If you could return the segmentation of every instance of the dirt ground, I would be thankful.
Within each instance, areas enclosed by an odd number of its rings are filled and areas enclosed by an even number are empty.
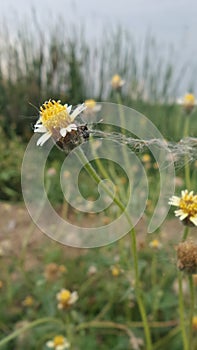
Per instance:
[[[28,242],[28,250],[38,247],[43,244],[57,244],[61,247],[66,251],[68,257],[75,257],[76,255],[84,253],[86,250],[82,249],[62,246],[58,243],[54,242],[48,237],[40,231],[38,227],[34,224],[24,204],[22,203],[15,204],[11,204],[3,202],[0,202],[0,256],[9,255],[16,255],[20,254],[22,247],[22,242],[24,242],[25,235],[28,235],[28,232],[30,232],[30,238]],[[170,240],[168,241],[179,239],[181,233],[183,229],[182,225],[178,219],[172,219],[168,221],[165,221],[161,228],[162,238],[164,240]],[[136,227],[138,243],[141,244],[146,236],[146,223],[145,218],[142,218]],[[88,218],[89,221],[94,219]]]
[[[23,246],[27,236],[29,236],[27,246],[26,269],[31,269],[33,265],[39,263],[38,258],[34,252],[42,246],[54,246],[58,245],[60,249],[62,249],[68,258],[73,258],[78,255],[86,253],[86,250],[77,248],[67,247],[60,244],[54,241],[48,237],[35,225],[30,216],[24,204],[23,203],[13,204],[2,202],[0,202],[0,258],[8,258],[14,256],[20,256]]]

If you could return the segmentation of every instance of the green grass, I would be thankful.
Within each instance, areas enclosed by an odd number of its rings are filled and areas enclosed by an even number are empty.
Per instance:
[[[143,339],[143,333],[132,280],[132,261],[128,247],[125,247],[125,254],[129,260],[125,263],[124,261],[115,262],[114,257],[120,254],[117,243],[104,248],[96,249],[87,252],[74,258],[65,258],[64,248],[46,240],[44,244],[30,251],[38,257],[39,263],[27,270],[20,266],[20,259],[16,257],[7,259],[7,264],[1,267],[4,285],[1,291],[1,306],[0,327],[4,336],[21,327],[27,322],[37,321],[43,318],[48,318],[48,321],[23,333],[2,348],[6,350],[12,346],[15,350],[23,348],[28,341],[29,350],[38,349],[43,349],[46,341],[57,334],[62,333],[67,336],[69,326],[72,330],[73,349],[80,349],[82,345],[88,349],[107,349],[111,347],[115,349],[130,349],[128,333],[123,329],[117,327],[122,324],[132,334]],[[139,251],[140,263],[140,273],[146,306],[152,328],[153,337],[155,343],[165,336],[178,324],[177,305],[177,297],[173,290],[173,283],[176,278],[176,270],[170,262],[170,252],[166,254],[167,244],[164,244],[161,251],[153,252],[146,241],[144,247]],[[71,290],[77,290],[79,294],[79,300],[68,311],[58,311],[57,306],[56,294],[62,288],[67,288]],[[52,262],[59,265],[63,264],[68,269],[66,273],[53,275],[50,281],[45,274],[47,264]],[[155,275],[157,283],[153,285],[151,276],[153,259],[157,260]],[[31,295],[35,301],[28,307],[23,306],[23,301],[27,295]],[[117,277],[112,276],[111,269],[113,265],[117,265],[121,272]],[[88,276],[88,270],[91,265],[97,266],[97,271],[93,276]],[[180,334],[177,332],[175,350],[181,346]],[[169,344],[174,343],[174,336]],[[160,346],[161,350],[165,349],[165,346]],[[26,259],[30,250],[28,247]],[[16,276],[14,282],[12,276]]]

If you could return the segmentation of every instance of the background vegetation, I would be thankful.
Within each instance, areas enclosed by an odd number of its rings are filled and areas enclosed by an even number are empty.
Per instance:
[[[34,17],[34,28],[19,27],[14,37],[5,27],[1,34],[0,51],[0,196],[4,206],[6,201],[15,202],[22,201],[20,174],[23,155],[26,146],[32,134],[32,125],[38,117],[40,105],[50,98],[59,99],[64,103],[75,105],[82,102],[86,99],[93,98],[97,101],[108,101],[117,102],[117,95],[112,91],[110,82],[113,75],[119,73],[126,83],[121,92],[122,103],[135,109],[147,116],[156,125],[168,141],[179,141],[183,136],[184,115],[181,108],[175,102],[182,86],[188,81],[188,90],[192,91],[195,82],[190,78],[187,64],[178,61],[171,47],[161,49],[152,36],[148,35],[140,45],[129,33],[119,29],[110,31],[94,44],[88,40],[82,29],[73,28],[68,31],[63,24],[54,26],[47,31],[41,28]],[[47,240],[37,245],[31,242],[35,229],[30,223],[23,231],[18,248],[6,246],[4,236],[0,246],[0,265],[1,269],[0,286],[0,330],[3,337],[22,327],[27,327],[18,337],[13,336],[10,343],[0,344],[3,350],[22,349],[34,350],[45,349],[47,340],[60,333],[71,337],[74,344],[72,349],[100,349],[105,350],[145,349],[143,332],[133,283],[134,279],[132,268],[133,261],[128,240],[89,252],[82,252],[75,258],[68,258],[63,247]],[[177,277],[173,236],[170,240],[161,229],[155,235],[162,241],[162,249],[153,249],[148,245],[155,236],[138,239],[139,265],[139,276],[144,294],[144,300],[153,336],[154,349],[164,350],[168,345],[170,349],[179,350],[183,347],[180,334],[177,294]],[[79,291],[79,302],[66,315],[57,310],[56,294],[62,288]],[[154,160],[151,158],[145,165],[150,182],[150,200],[147,204],[145,219],[151,216],[157,191],[155,183],[157,176]],[[50,200],[56,204],[58,210],[71,216],[76,214],[63,204],[58,185],[58,177],[53,173],[53,185],[49,189]],[[64,272],[47,275],[46,268],[52,263],[65,266]],[[177,174],[177,188],[185,188],[184,171],[180,165]],[[191,117],[190,136],[196,136],[197,126],[196,110]],[[36,327],[28,330],[29,324],[43,318],[49,319]],[[59,165],[55,158],[51,157],[48,166],[58,170]],[[197,165],[193,163],[193,185],[195,183]],[[89,197],[89,188],[85,183],[82,190]],[[186,309],[189,304],[187,288],[185,289]],[[34,262],[27,264],[31,255],[37,258]],[[89,269],[92,265],[97,268],[94,273],[90,273]],[[106,216],[97,219],[106,222],[110,219]],[[25,302],[27,296],[33,297],[29,304]],[[77,214],[76,219],[83,222],[84,218]],[[144,226],[139,231],[139,235],[144,233]],[[113,273],[114,266],[118,269],[118,273]],[[197,342],[195,335],[194,346]]]
[[[34,15],[33,26],[24,27],[21,23],[14,36],[6,27],[2,28],[0,47],[0,108],[1,156],[0,198],[16,200],[20,199],[20,167],[24,148],[32,134],[32,126],[38,116],[39,105],[50,98],[61,99],[63,103],[68,103],[74,105],[81,103],[86,99],[93,98],[98,101],[108,101],[117,102],[116,96],[111,89],[110,81],[113,75],[117,73],[127,82],[122,90],[122,103],[135,109],[150,118],[168,140],[180,140],[182,136],[182,124],[184,117],[181,113],[181,109],[174,103],[182,85],[188,80],[188,89],[192,90],[194,82],[190,77],[194,72],[183,62],[177,61],[177,55],[171,47],[161,48],[150,34],[140,44],[128,33],[121,29],[111,30],[99,40],[93,43],[87,39],[83,29],[79,31],[73,27],[68,29],[64,23],[51,27],[49,31],[42,30]],[[193,115],[193,135],[195,135],[196,125],[196,119]],[[5,161],[6,153],[9,153],[9,159]],[[14,157],[17,151],[18,157]]]

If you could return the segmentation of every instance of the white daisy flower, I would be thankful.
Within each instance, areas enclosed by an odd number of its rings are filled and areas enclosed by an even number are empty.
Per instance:
[[[153,239],[151,242],[150,240],[149,247],[154,249],[157,250],[161,249],[162,247],[162,246],[161,242],[157,239]]]
[[[78,300],[78,295],[77,291],[70,292],[68,289],[63,289],[58,293],[57,293],[56,297],[58,301],[58,309],[66,309],[73,304]]]
[[[197,195],[194,195],[194,191],[188,192],[188,190],[183,190],[185,191],[181,191],[181,197],[176,196],[172,196],[169,201],[169,204],[172,205],[179,207],[179,209],[175,211],[175,216],[179,217],[179,218],[185,225],[192,226],[197,226]]]
[[[85,104],[80,105],[72,112],[72,106],[68,106],[67,104],[63,105],[60,102],[62,101],[49,100],[44,103],[40,108],[40,116],[34,127],[34,132],[43,133],[43,134],[38,140],[36,144],[42,146],[51,136],[56,140],[60,139],[61,137],[65,137],[67,133],[69,133],[73,130],[77,130],[77,126],[74,122],[75,118],[86,108]]]
[[[116,74],[112,77],[111,84],[113,89],[116,90],[120,89],[125,83],[125,80],[122,80],[121,76],[117,74]]]
[[[86,107],[86,111],[85,112],[86,114],[90,114],[95,113],[100,111],[102,107],[100,103],[99,105],[94,99],[86,99],[84,103]]]
[[[46,344],[47,347],[51,349],[60,350],[65,350],[70,348],[70,344],[65,337],[61,335],[58,335],[54,337],[53,340],[49,340]]]
[[[184,108],[186,112],[191,112],[193,109],[197,104],[197,102],[194,95],[190,93],[186,93],[184,97],[180,98],[178,98],[176,102]]]

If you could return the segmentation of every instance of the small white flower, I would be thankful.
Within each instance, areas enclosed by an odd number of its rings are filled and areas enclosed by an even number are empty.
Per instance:
[[[188,225],[197,226],[197,196],[196,194],[195,196],[193,191],[188,192],[188,190],[183,190],[185,191],[181,191],[181,197],[176,196],[172,196],[169,201],[169,204],[175,206],[179,207],[179,209],[175,211],[175,216],[179,217],[179,218],[184,224]]]
[[[156,239],[153,239],[151,242],[150,240],[149,247],[154,249],[157,250],[161,249],[162,247],[162,245],[160,241]]]
[[[85,115],[86,114],[92,114],[100,111],[102,107],[101,104],[95,103],[97,102],[93,99],[89,99],[84,102],[84,103],[86,107]]]
[[[42,146],[51,136],[56,140],[60,139],[61,137],[65,137],[67,133],[71,132],[73,130],[77,130],[77,124],[73,123],[75,119],[80,113],[86,109],[85,104],[79,105],[72,113],[72,106],[68,106],[67,104],[63,105],[59,101],[49,100],[43,104],[40,108],[40,116],[34,127],[34,132],[43,133],[43,134],[38,140],[36,144]]]
[[[97,272],[97,267],[95,265],[91,265],[88,270],[87,274],[90,276],[96,274]]]
[[[63,289],[58,293],[57,293],[56,297],[58,301],[58,309],[65,309],[72,305],[73,304],[78,300],[78,295],[77,291],[70,292],[68,289]]]
[[[186,112],[191,112],[193,109],[197,104],[197,102],[194,95],[190,93],[186,93],[184,97],[180,98],[178,98],[176,102],[183,107]]]
[[[116,90],[120,89],[125,83],[125,80],[121,80],[123,79],[119,76],[121,75],[116,74],[112,77],[111,84],[113,89]]]
[[[61,335],[58,335],[54,337],[53,340],[49,340],[46,344],[47,347],[51,349],[58,350],[65,350],[70,348],[70,344],[66,338]]]

